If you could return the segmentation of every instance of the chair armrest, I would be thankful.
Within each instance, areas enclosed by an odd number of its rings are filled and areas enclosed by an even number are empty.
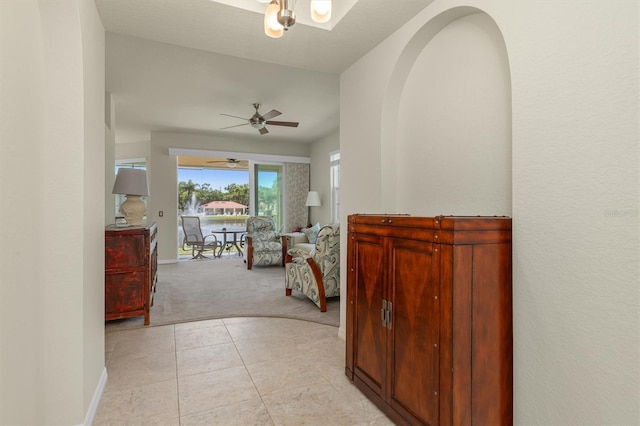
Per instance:
[[[326,300],[324,284],[323,277],[319,267],[316,263],[313,258],[309,257],[305,260],[309,265],[312,271],[317,284],[317,289],[320,302],[320,308],[321,312],[326,312]]]
[[[296,258],[300,257],[301,258],[305,259],[310,257],[308,253],[298,248],[292,248],[288,250],[288,254],[293,257]]]
[[[203,244],[206,245],[213,245],[218,246],[222,244],[222,243],[218,241],[217,237],[213,234],[208,234],[210,235],[205,235],[203,239]],[[208,241],[208,239],[211,240],[211,239],[214,241]]]

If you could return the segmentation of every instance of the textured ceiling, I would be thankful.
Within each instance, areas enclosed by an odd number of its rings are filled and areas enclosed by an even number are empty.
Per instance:
[[[268,5],[252,0],[95,0],[106,32],[106,88],[113,96],[116,106],[116,143],[149,140],[150,130],[192,131],[266,140],[273,139],[295,142],[311,142],[336,130],[339,125],[339,74],[428,5],[433,0],[341,0],[334,0],[334,15],[331,23],[318,26],[308,25],[308,0],[290,1],[298,15],[297,22],[281,39],[271,39],[263,34],[263,12]],[[298,128],[270,126],[270,134],[260,136],[256,130],[244,125],[223,131],[219,128],[243,123],[236,119],[219,115],[223,113],[249,118],[252,114],[254,101],[262,104],[261,113],[277,108],[283,114],[274,120],[301,122]]]

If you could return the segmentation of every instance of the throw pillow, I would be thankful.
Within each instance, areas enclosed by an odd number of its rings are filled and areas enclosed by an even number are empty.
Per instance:
[[[316,224],[309,228],[304,229],[303,231],[307,238],[309,242],[309,243],[314,244],[316,243],[318,233],[320,229],[320,227],[319,223],[316,223]]]

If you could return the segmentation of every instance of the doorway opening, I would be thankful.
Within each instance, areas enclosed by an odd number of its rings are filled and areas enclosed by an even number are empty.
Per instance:
[[[178,260],[191,260],[193,256],[193,248],[187,244],[181,218],[183,216],[198,216],[203,237],[214,235],[215,239],[224,243],[219,250],[213,252],[210,256],[239,255],[241,245],[236,241],[230,241],[226,245],[229,235],[241,238],[241,233],[236,234],[228,234],[227,230],[240,231],[245,228],[245,222],[249,212],[250,186],[249,160],[230,158],[178,156],[178,203],[177,207],[178,215],[177,229],[178,237]]]

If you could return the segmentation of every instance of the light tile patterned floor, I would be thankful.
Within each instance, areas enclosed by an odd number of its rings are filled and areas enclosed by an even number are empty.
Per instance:
[[[335,327],[304,321],[274,318],[229,318],[106,333],[106,357],[108,380],[93,425],[393,425],[391,421],[355,388],[344,375],[344,341],[338,338]]]

